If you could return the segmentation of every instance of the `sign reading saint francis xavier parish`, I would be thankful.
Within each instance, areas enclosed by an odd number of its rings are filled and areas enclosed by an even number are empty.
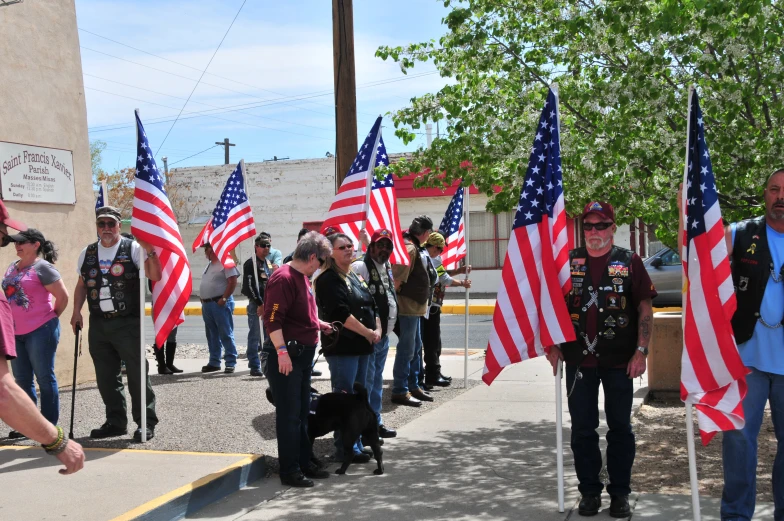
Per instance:
[[[0,141],[0,186],[3,200],[8,201],[65,204],[76,204],[73,158],[72,151]]]

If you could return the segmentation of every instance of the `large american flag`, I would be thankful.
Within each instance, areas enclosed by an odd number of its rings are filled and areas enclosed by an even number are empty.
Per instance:
[[[505,366],[542,355],[545,347],[575,340],[575,335],[564,297],[571,289],[568,255],[567,225],[562,180],[557,99],[553,91],[549,90],[534,140],[502,271],[502,280],[493,317],[493,324],[482,378],[489,386]]]
[[[689,126],[682,206],[684,210],[684,233],[681,239],[683,266],[688,285],[684,308],[684,349],[682,354],[681,397],[683,401],[689,400],[696,408],[702,443],[707,444],[716,432],[743,428],[744,422],[742,400],[746,393],[745,376],[748,372],[741,359],[735,341],[730,321],[736,309],[736,302],[717,191],[704,131],[704,120],[699,106],[697,93],[692,89],[689,100]]]
[[[463,208],[464,204],[463,198],[464,194],[464,187],[458,187],[447,209],[444,217],[438,229],[446,239],[446,247],[441,255],[444,268],[448,270],[453,270],[459,268],[459,261],[466,256],[466,250],[464,220]]]
[[[172,329],[184,321],[183,311],[191,294],[192,286],[191,272],[187,256],[172,207],[163,186],[163,177],[158,170],[141,121],[136,113],[137,131],[137,158],[131,229],[132,234],[153,246],[160,260],[162,271],[162,277],[160,281],[152,283],[153,315],[156,345],[163,346]]]
[[[228,180],[212,214],[212,218],[205,226],[208,232],[208,241],[220,261],[226,266],[233,266],[234,262],[230,255],[231,251],[241,242],[256,235],[255,223],[249,201],[244,186],[242,167],[241,161]],[[211,225],[211,230],[207,228]]]
[[[95,208],[97,210],[105,206],[104,200],[104,196],[103,183],[99,188],[98,196],[96,201]]]
[[[381,180],[374,178],[374,171],[377,166],[388,166],[389,162],[385,146],[381,134],[381,116],[379,116],[359,150],[355,160],[341,186],[322,226],[322,232],[328,227],[337,228],[353,239],[355,244],[359,244],[358,237],[363,224],[370,235],[376,230],[385,228],[391,231],[394,237],[394,250],[390,258],[390,263],[408,265],[409,259],[403,240],[396,200],[393,177],[390,172]],[[367,191],[369,183],[371,188],[369,199]],[[368,182],[372,176],[372,183]]]

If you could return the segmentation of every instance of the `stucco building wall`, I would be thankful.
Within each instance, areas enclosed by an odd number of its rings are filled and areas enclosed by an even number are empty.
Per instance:
[[[6,202],[11,216],[39,230],[58,247],[60,260],[56,263],[71,297],[76,281],[76,264],[79,251],[95,237],[93,196],[86,110],[75,7],[73,0],[29,1],[0,8],[0,26],[3,34],[0,40],[0,67],[3,87],[0,96],[0,141],[28,144],[72,151],[77,200],[76,205]],[[70,385],[72,380],[74,337],[69,324],[73,307],[71,302],[61,318],[61,337],[56,359],[56,374],[60,385]],[[88,353],[85,330],[83,356],[79,359],[78,382],[94,380],[93,365]],[[0,249],[0,266],[3,270],[17,258],[12,247]]]

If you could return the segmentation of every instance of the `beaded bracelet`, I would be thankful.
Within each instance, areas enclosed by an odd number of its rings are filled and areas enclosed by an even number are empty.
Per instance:
[[[56,439],[53,443],[48,445],[42,443],[42,448],[49,454],[56,455],[64,451],[67,444],[68,440],[65,436],[63,431],[60,426],[56,426],[57,431],[58,435]]]

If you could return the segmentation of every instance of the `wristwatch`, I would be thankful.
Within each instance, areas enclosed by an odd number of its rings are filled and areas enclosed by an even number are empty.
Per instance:
[[[649,350],[647,347],[639,346],[637,347],[637,351],[641,352],[644,356],[648,356],[649,352]]]

